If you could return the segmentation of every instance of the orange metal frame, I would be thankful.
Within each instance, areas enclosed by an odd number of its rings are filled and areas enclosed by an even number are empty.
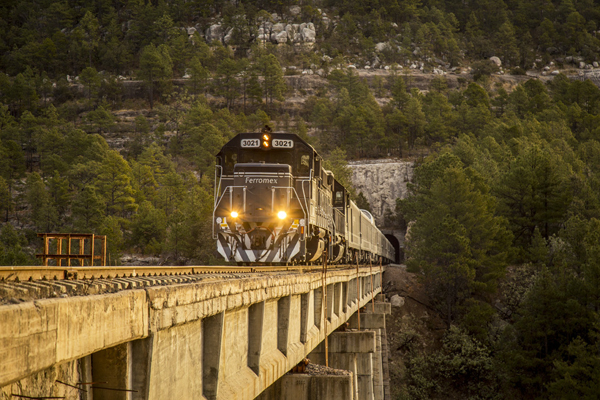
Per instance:
[[[56,260],[56,266],[62,266],[63,260],[67,261],[65,266],[72,266],[72,260],[78,260],[78,266],[85,266],[87,260],[87,266],[106,266],[106,247],[107,245],[106,236],[102,235],[88,234],[71,234],[49,233],[39,233],[38,236],[44,238],[44,250],[43,254],[37,254],[35,257],[42,258],[44,266],[48,266],[49,260]],[[72,254],[72,241],[78,241],[79,246],[78,254]],[[56,240],[56,253],[52,254],[49,252],[51,240]],[[66,253],[63,254],[63,241],[66,241]],[[89,253],[85,253],[86,242],[88,243]],[[100,248],[100,255],[95,254],[98,247]],[[95,246],[97,240],[101,241],[100,246]],[[99,263],[94,262],[99,259]]]

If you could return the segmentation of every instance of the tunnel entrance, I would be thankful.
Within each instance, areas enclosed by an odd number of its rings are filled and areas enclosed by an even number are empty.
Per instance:
[[[400,246],[399,240],[393,235],[389,234],[385,234],[385,236],[390,242],[394,248],[395,252],[395,258],[394,263],[399,264],[403,263],[404,261],[404,252],[402,248]]]

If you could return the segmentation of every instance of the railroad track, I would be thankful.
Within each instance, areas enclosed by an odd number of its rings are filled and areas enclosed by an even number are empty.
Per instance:
[[[132,277],[153,277],[207,274],[246,273],[265,272],[284,272],[288,271],[307,272],[321,270],[322,266],[161,266],[95,267],[36,266],[24,267],[17,266],[13,267],[0,266],[0,282],[16,282],[46,280],[72,280],[105,279]],[[328,269],[356,268],[351,265],[339,265],[337,266],[328,266]]]
[[[122,290],[178,284],[205,282],[213,280],[232,279],[248,277],[254,274],[281,272],[315,272],[322,271],[322,266],[163,266],[107,267],[54,267],[33,266],[31,267],[0,267],[0,305],[7,304],[16,304],[27,301],[48,298],[80,296],[118,292]],[[355,269],[357,265],[328,266],[328,270]],[[373,265],[373,270],[380,267]]]

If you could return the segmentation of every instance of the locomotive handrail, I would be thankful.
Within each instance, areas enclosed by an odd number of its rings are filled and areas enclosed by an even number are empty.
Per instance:
[[[215,209],[217,204],[217,195],[220,191],[222,180],[223,173],[223,169],[221,165],[215,165],[215,181],[213,199],[213,209]],[[217,169],[220,169],[221,173],[217,185]]]
[[[309,172],[309,177],[310,178],[306,179],[299,180],[301,183],[303,195],[304,200],[307,211],[306,224],[307,230],[306,228],[305,234],[307,237],[311,237],[310,232],[308,228],[310,224],[310,208],[308,204],[306,194],[304,188],[304,183],[306,182],[310,182],[312,181],[313,173],[313,169],[311,168]]]
[[[242,188],[244,196],[243,197],[243,211],[246,212],[246,196],[247,186],[232,186],[226,186],[223,192],[219,198],[218,202],[216,202],[213,209],[212,224],[212,236],[214,240],[218,238],[215,233],[215,216],[217,207],[219,206],[223,198],[228,191],[230,194],[230,208],[233,208],[233,188]]]

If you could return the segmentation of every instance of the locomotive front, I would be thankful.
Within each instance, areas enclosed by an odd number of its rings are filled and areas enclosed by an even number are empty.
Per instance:
[[[227,260],[241,263],[288,263],[294,261],[302,261],[305,245],[305,229],[307,222],[307,190],[310,190],[309,177],[312,149],[298,139],[296,135],[263,131],[262,133],[244,133],[238,135],[223,147],[217,158],[215,185],[215,201],[213,217],[213,235],[217,242],[218,252]]]

